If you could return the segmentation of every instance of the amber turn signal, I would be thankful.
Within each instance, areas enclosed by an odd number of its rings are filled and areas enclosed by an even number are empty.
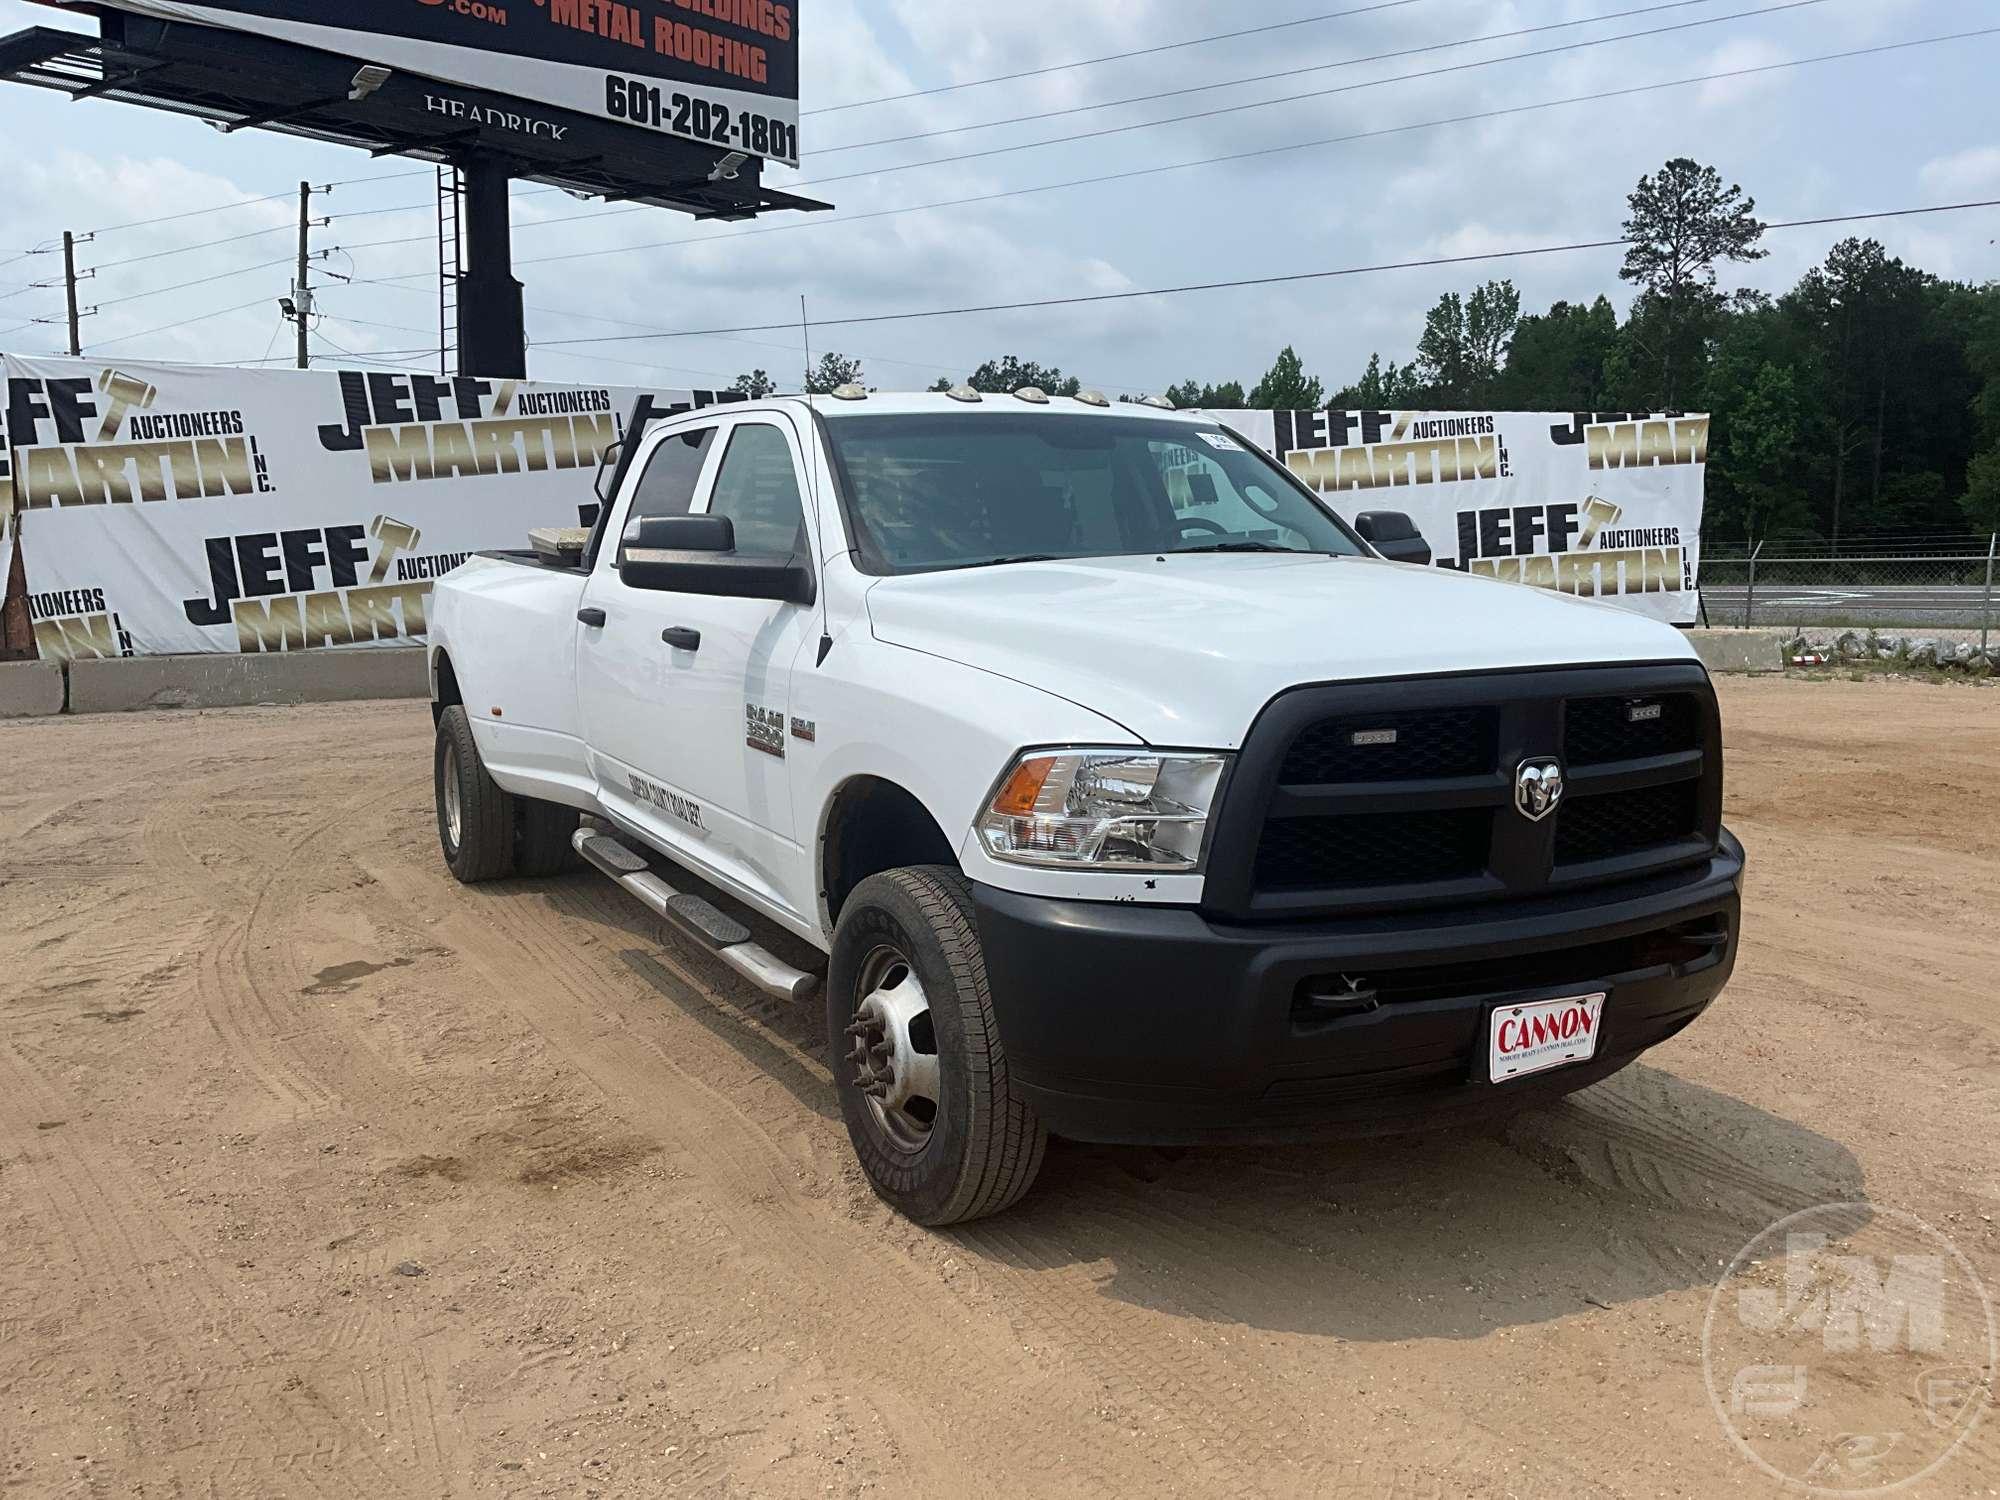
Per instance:
[[[992,811],[1007,816],[1025,817],[1033,814],[1043,788],[1057,764],[1055,756],[1038,756],[1022,760],[1013,771],[992,804]]]

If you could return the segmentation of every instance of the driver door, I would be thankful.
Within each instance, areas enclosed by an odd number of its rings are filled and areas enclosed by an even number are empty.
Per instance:
[[[665,848],[685,850],[696,864],[739,893],[799,914],[804,896],[787,888],[798,862],[786,757],[792,665],[817,634],[813,608],[787,602],[631,588],[618,576],[618,539],[635,514],[727,514],[735,525],[738,554],[813,555],[805,517],[798,432],[783,415],[755,415],[669,430],[657,441],[628,510],[615,514],[584,595],[578,676],[584,723],[603,803]],[[686,510],[639,508],[645,494],[668,506],[680,504],[685,483]],[[648,487],[654,465],[665,461],[671,481]]]

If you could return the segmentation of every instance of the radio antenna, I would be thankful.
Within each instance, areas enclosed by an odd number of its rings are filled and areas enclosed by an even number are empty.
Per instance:
[[[822,633],[818,647],[815,666],[822,666],[833,646],[830,631],[825,573],[830,565],[824,542],[824,529],[817,483],[817,452],[820,439],[819,426],[814,398],[809,316],[806,295],[800,295],[804,377],[803,390],[810,418],[811,440],[803,446],[814,518],[814,526],[822,572],[818,593],[822,616]]]

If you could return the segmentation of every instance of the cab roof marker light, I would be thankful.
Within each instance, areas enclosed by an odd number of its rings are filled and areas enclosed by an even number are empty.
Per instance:
[[[1049,404],[1049,396],[1042,389],[1032,386],[1025,386],[1013,392],[1016,398],[1028,404],[1043,405]]]
[[[1157,409],[1172,411],[1177,409],[1172,402],[1161,396],[1147,396],[1142,398],[1140,404]]]
[[[857,383],[845,383],[830,391],[832,398],[844,401],[861,401],[866,399],[869,393],[866,387]]]
[[[966,384],[961,384],[951,388],[945,393],[949,398],[959,402],[976,403],[983,401],[983,397],[980,392]]]
[[[1079,392],[1074,399],[1085,405],[1098,408],[1108,408],[1110,404],[1109,400],[1100,392],[1093,390],[1085,390]]]

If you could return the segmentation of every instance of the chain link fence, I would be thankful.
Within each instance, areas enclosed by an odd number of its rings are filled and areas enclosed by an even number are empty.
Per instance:
[[[1921,632],[1944,639],[1977,639],[1983,651],[2000,638],[2000,616],[1996,616],[1996,558],[2000,558],[2000,536],[1942,538],[1915,546],[1862,539],[1860,551],[1773,541],[1750,548],[1713,547],[1703,550],[1700,585],[1706,623],[1717,626],[1794,626],[1806,628]]]

